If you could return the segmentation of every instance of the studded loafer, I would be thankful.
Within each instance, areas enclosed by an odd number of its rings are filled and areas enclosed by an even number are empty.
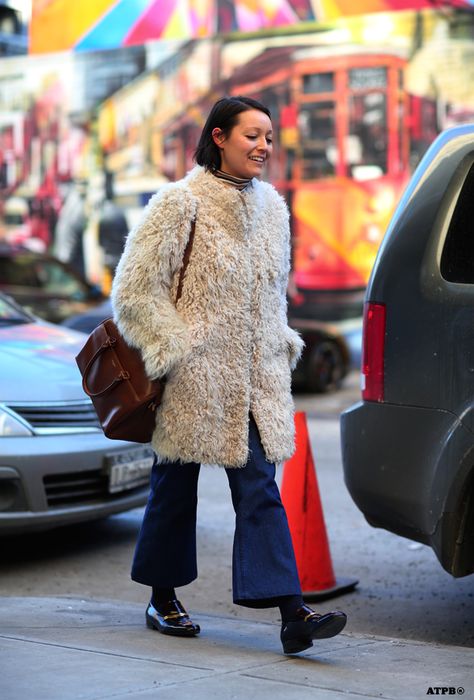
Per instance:
[[[187,637],[196,636],[200,631],[200,626],[192,622],[182,604],[177,600],[172,600],[154,607],[150,601],[146,611],[146,624],[148,628],[157,630],[164,634]]]
[[[281,640],[285,654],[295,654],[311,647],[314,639],[320,639],[333,637],[340,633],[345,627],[347,620],[345,613],[339,611],[335,611],[320,615],[304,604],[296,613],[295,619],[284,623],[281,630]]]

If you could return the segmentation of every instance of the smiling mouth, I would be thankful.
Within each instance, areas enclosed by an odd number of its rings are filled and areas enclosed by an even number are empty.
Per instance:
[[[260,164],[264,165],[262,164],[266,161],[265,160],[264,158],[254,157],[249,157],[250,160],[259,164]]]

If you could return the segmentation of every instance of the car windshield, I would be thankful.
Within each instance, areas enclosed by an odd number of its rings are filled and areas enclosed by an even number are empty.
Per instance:
[[[15,304],[11,303],[8,299],[1,295],[0,296],[0,326],[28,323],[32,321],[31,317]]]
[[[29,287],[41,290],[47,294],[59,295],[80,300],[84,299],[87,295],[86,285],[79,280],[59,262],[53,259],[41,258],[27,254],[19,254],[14,256],[0,256],[0,285],[19,287]]]

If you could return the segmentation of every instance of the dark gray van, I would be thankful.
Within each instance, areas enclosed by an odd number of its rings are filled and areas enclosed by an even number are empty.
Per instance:
[[[345,480],[351,496],[370,524],[431,546],[445,569],[456,577],[474,573],[474,123],[446,130],[434,142],[418,166],[391,221],[377,258],[366,294],[362,367],[362,400],[341,415],[341,439]]]

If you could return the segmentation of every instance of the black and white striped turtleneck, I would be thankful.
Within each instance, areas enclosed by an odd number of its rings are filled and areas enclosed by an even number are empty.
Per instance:
[[[245,189],[249,184],[251,182],[251,178],[239,178],[228,174],[221,170],[218,169],[213,171],[214,176],[220,179],[230,185],[241,191]]]

